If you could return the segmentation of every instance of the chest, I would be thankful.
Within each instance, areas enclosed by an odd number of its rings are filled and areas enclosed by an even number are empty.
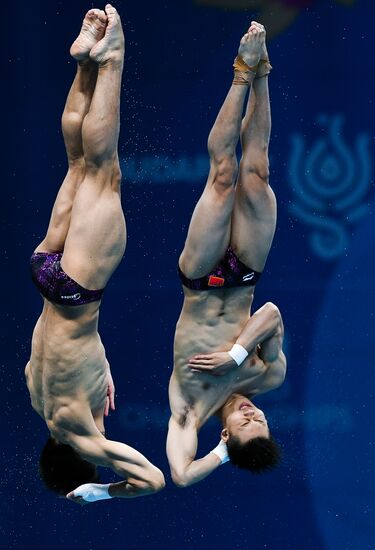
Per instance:
[[[216,376],[204,373],[200,373],[192,372],[189,367],[181,367],[176,375],[176,379],[178,384],[181,397],[180,404],[194,409],[201,425],[221,408],[233,393],[239,393],[249,397],[261,392],[267,377],[267,369],[263,363],[256,354],[253,354],[237,369],[223,376]]]

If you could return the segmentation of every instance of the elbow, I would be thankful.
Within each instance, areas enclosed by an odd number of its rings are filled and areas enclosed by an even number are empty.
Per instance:
[[[165,488],[166,482],[165,484],[165,479],[163,474],[160,470],[156,468],[149,480],[148,483],[150,488],[150,492],[152,493],[156,493],[161,491],[161,490]]]
[[[279,309],[275,304],[271,302],[267,302],[264,307],[265,307],[270,314],[276,317],[279,317],[280,319],[281,315]]]
[[[282,319],[281,314],[279,309],[275,304],[271,302],[266,302],[265,307],[269,315],[269,316],[275,324],[277,324],[281,329],[283,325],[282,323]]]
[[[178,472],[172,471],[171,474],[172,479],[175,485],[179,488],[184,488],[190,485],[189,481],[186,476],[187,475],[176,473]]]

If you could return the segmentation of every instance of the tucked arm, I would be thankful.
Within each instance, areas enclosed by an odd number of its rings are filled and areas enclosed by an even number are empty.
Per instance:
[[[195,460],[198,442],[196,423],[192,415],[187,417],[186,421],[181,425],[173,415],[170,419],[168,431],[167,444],[167,454],[171,470],[172,479],[178,487],[186,487],[195,483],[205,478],[223,462],[216,453],[211,452],[201,459]]]
[[[279,309],[273,303],[269,302],[264,305],[251,316],[243,328],[235,343],[243,348],[244,353],[241,363],[249,352],[257,350],[259,356],[267,366],[271,366],[274,373],[278,372],[278,376],[283,379],[285,375],[286,365],[286,360],[282,348],[284,333],[284,329],[281,315]],[[232,350],[198,355],[188,361],[191,369],[200,372],[206,372],[215,375],[223,375],[239,367],[238,364],[233,358]]]
[[[110,497],[132,498],[157,492],[163,488],[165,484],[162,472],[148,461],[141,453],[129,446],[119,442],[108,440],[101,435],[79,436],[75,435],[70,443],[80,455],[86,460],[95,464],[111,468],[114,471],[121,477],[127,479],[121,482],[109,484],[108,492]],[[74,496],[74,490],[67,497],[80,503],[81,498]]]

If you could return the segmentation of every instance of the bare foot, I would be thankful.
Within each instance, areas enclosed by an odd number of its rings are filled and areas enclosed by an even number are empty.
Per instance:
[[[72,45],[69,53],[78,61],[89,58],[89,53],[96,43],[102,39],[105,33],[107,21],[107,17],[104,11],[97,9],[90,9],[87,13],[83,21],[82,27],[79,35]]]
[[[118,61],[122,62],[124,56],[125,42],[120,17],[116,9],[112,5],[108,4],[105,7],[105,11],[108,19],[108,23],[106,28],[104,37],[94,46],[90,52],[90,58],[101,65],[111,61]]]
[[[266,41],[266,33],[265,28],[262,24],[255,22],[257,21],[252,21],[251,25],[258,28],[259,30],[264,32],[264,33],[260,57],[261,60],[269,60],[268,51],[267,52]]]
[[[238,53],[249,67],[256,66],[259,62],[265,38],[265,31],[263,27],[255,22],[252,22],[252,24],[247,32],[241,40],[239,48]]]

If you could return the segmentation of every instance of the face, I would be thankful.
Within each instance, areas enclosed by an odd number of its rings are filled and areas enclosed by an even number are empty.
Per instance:
[[[251,439],[258,437],[269,437],[269,431],[267,421],[262,410],[258,409],[250,400],[238,394],[234,394],[225,405],[223,409],[223,424],[224,428],[222,434],[224,441],[228,440],[229,436],[235,436],[241,443],[245,443]]]

